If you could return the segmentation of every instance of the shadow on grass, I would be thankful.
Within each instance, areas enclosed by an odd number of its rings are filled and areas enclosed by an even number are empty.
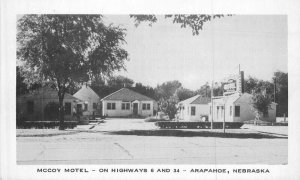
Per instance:
[[[264,138],[267,139],[281,138],[282,139],[288,139],[288,137],[277,136],[273,135],[257,133],[226,133],[220,132],[200,131],[199,132],[193,131],[173,130],[131,130],[127,131],[115,131],[105,132],[105,134],[116,135],[127,135],[148,136],[163,136],[184,137],[208,137],[229,138],[239,138],[243,139],[247,138],[260,139]]]

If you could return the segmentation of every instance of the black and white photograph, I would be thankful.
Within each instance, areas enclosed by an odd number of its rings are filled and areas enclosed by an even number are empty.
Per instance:
[[[17,164],[155,164],[159,163],[174,164],[288,164],[288,86],[287,57],[287,17],[278,15],[218,15],[196,14],[154,15],[67,15],[32,14],[19,16],[17,24],[17,122]]]
[[[1,67],[2,87],[6,85],[11,87],[1,91],[1,95],[14,96],[8,103],[8,97],[1,104],[1,123],[5,119],[1,144],[6,149],[1,152],[1,164],[7,170],[0,179],[22,179],[35,174],[48,179],[71,178],[85,179],[92,178],[120,179],[134,177],[161,179],[176,178],[199,179],[203,178],[222,179],[250,179],[254,178],[275,179],[285,178],[298,180],[299,174],[291,168],[299,157],[297,151],[299,133],[295,132],[297,108],[291,103],[296,101],[297,73],[298,62],[299,52],[291,56],[292,48],[300,45],[290,40],[292,36],[299,37],[299,27],[291,27],[292,16],[285,13],[237,13],[233,11],[224,11],[209,13],[199,10],[186,13],[174,13],[174,11],[137,13],[129,10],[122,13],[102,11],[78,12],[47,11],[43,12],[18,10],[12,17],[16,20],[9,23],[16,28],[8,33],[7,28],[1,28],[1,38],[5,40],[4,33],[12,34],[15,48],[1,44],[1,49],[14,55],[14,59],[4,57],[4,62],[11,61],[9,65]],[[22,173],[18,175],[18,168]]]

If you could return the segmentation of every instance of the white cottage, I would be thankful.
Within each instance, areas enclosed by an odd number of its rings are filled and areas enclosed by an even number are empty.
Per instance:
[[[152,116],[155,111],[156,109],[157,111],[157,104],[155,100],[127,88],[123,88],[101,99],[102,103],[102,113],[105,117],[106,114],[109,117],[117,117],[136,116],[140,116],[144,117],[148,116]]]
[[[178,112],[178,116],[179,120],[190,121],[203,121],[208,120],[204,118],[209,116],[209,107],[208,103],[210,102],[210,98],[206,97],[203,97],[199,95],[197,95],[195,96],[185,100],[178,103],[178,108],[179,108]]]
[[[228,96],[224,96],[218,97],[213,98],[212,103],[209,103],[210,109],[210,113],[209,120],[213,119],[214,122],[223,122],[225,117],[225,122],[242,122],[246,121],[253,120],[255,119],[255,115],[254,110],[252,106],[252,95],[248,93],[235,93],[233,94]],[[262,120],[270,122],[275,122],[276,120],[276,103],[271,103],[271,105],[269,109],[267,114],[265,114],[262,118]]]
[[[100,114],[100,98],[97,93],[94,92],[89,86],[85,85],[83,86],[82,86],[80,90],[76,92],[73,96],[83,101],[83,104],[78,104],[77,110],[78,109],[82,109],[83,113],[83,115],[91,116]]]
[[[49,87],[43,87],[39,89],[30,93],[22,95],[18,97],[17,98],[17,119],[19,120],[36,121],[57,120],[59,119],[54,119],[47,117],[50,116],[46,114],[45,111],[46,106],[52,104],[50,103],[54,103],[59,104],[58,93],[56,90]],[[81,104],[82,102],[81,100],[67,93],[65,93],[63,102],[65,111],[65,117],[64,115],[65,120],[69,121],[74,120],[73,113],[72,109],[78,105],[76,104]],[[53,117],[53,114],[49,115]]]

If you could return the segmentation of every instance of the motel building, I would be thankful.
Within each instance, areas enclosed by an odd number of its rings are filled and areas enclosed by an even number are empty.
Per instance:
[[[223,96],[216,97],[212,97],[212,101],[209,104],[209,121],[218,122],[242,122],[256,119],[255,118],[255,110],[252,106],[252,95],[248,93],[244,93],[244,89],[243,85],[244,81],[243,79],[244,75],[242,70],[238,75],[230,77],[227,82],[224,86],[224,91]],[[269,122],[276,122],[276,107],[277,103],[272,102],[269,109],[267,114],[264,114],[261,120]]]
[[[102,105],[102,110],[103,116],[114,117],[127,117],[131,116],[136,117],[145,117],[152,116],[157,109],[157,102],[153,99],[151,98],[136,92],[127,88],[123,88],[101,99]]]
[[[195,96],[180,102],[177,104],[178,108],[178,113],[177,113],[179,121],[206,121],[208,120],[209,112],[209,102],[211,101],[210,98],[206,97],[203,97],[199,95],[197,95]]]
[[[85,85],[84,85],[73,95],[74,97],[79,99],[82,100],[83,103],[81,103],[77,104],[77,110],[81,110],[83,115],[85,116],[92,117],[101,113],[100,104],[100,98],[97,93],[92,90],[89,86]]]

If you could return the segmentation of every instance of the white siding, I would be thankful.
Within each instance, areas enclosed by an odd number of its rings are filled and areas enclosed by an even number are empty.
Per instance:
[[[138,101],[130,102],[130,109],[128,110],[122,110],[122,101],[104,100],[102,101],[102,105],[103,111],[102,109],[103,115],[107,115],[110,117],[117,117],[128,116],[133,114],[133,103],[138,103],[138,115],[146,117],[146,116],[150,116],[153,115],[153,101]],[[112,110],[107,109],[107,103],[115,103],[116,105],[116,109],[110,109]],[[150,110],[144,110],[142,109],[142,105],[143,103],[147,103],[150,104]]]

